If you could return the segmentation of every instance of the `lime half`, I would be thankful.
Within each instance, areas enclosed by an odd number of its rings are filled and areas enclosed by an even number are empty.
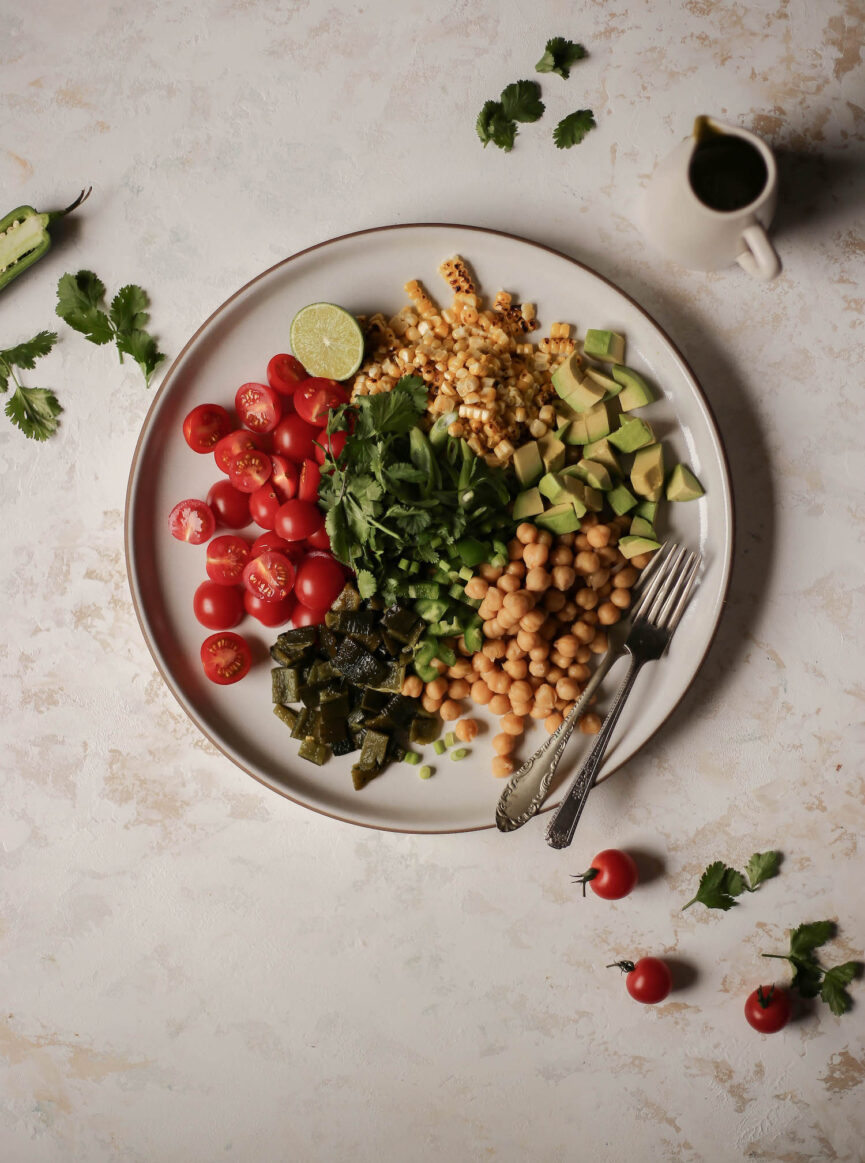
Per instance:
[[[332,303],[320,302],[308,305],[297,312],[292,321],[290,329],[290,342],[292,353],[304,366],[309,375],[343,381],[355,374],[361,365],[364,351],[364,339],[362,331],[355,317],[343,308]]]

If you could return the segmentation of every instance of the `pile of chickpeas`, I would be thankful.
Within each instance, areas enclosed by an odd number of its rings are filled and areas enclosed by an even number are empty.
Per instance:
[[[515,769],[514,753],[530,719],[542,720],[549,734],[555,732],[572,708],[589,678],[592,655],[603,655],[608,648],[607,628],[618,622],[631,605],[631,590],[651,556],[645,553],[628,561],[616,547],[619,537],[630,527],[630,518],[619,516],[606,525],[593,513],[582,518],[579,533],[555,535],[528,522],[520,524],[508,547],[510,560],[506,567],[482,566],[465,587],[466,596],[481,602],[478,612],[483,621],[484,647],[470,656],[461,638],[455,646],[462,657],[424,686],[416,676],[405,681],[404,693],[422,697],[424,710],[439,713],[446,722],[460,719],[463,700],[470,699],[500,717],[500,732],[493,737],[493,775],[505,778]],[[456,723],[456,737],[467,743],[477,735],[478,723],[471,718]],[[581,732],[595,735],[601,727],[601,717],[592,710],[579,718]]]

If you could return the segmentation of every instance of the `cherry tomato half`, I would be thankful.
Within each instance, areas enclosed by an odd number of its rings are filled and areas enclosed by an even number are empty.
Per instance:
[[[295,580],[295,565],[286,555],[273,551],[267,551],[248,562],[243,571],[243,584],[248,591],[265,601],[283,601],[291,594]]]
[[[290,621],[297,605],[293,594],[280,601],[266,601],[245,589],[243,596],[243,604],[247,613],[258,620],[263,625],[271,628],[280,626]]]
[[[317,462],[321,465],[325,464],[326,454],[329,453],[333,459],[338,461],[345,447],[348,435],[344,430],[328,435],[323,429],[316,442],[314,450]]]
[[[249,556],[255,557],[268,550],[285,553],[291,560],[295,560],[294,554],[298,552],[298,546],[294,543],[290,543],[272,531],[266,531],[253,542]]]
[[[310,424],[320,428],[326,425],[329,410],[349,402],[349,393],[335,381],[319,377],[309,377],[298,386],[294,395],[294,404],[298,415]]]
[[[201,544],[212,537],[216,526],[216,515],[208,497],[208,504],[196,499],[187,499],[174,506],[169,515],[169,527],[172,534],[176,539],[194,544]]]
[[[242,423],[253,432],[264,433],[273,431],[279,423],[282,416],[282,406],[280,396],[269,385],[251,382],[243,384],[238,390],[235,397],[235,408]]]
[[[321,474],[320,466],[315,460],[307,459],[301,464],[297,496],[303,501],[315,504],[317,500]]]
[[[292,616],[292,622],[295,627],[324,624],[325,619],[328,609],[311,609],[298,602]]]
[[[295,497],[298,491],[299,475],[297,466],[291,461],[279,454],[271,455],[272,471],[269,482],[278,494],[282,503]]]
[[[217,443],[232,431],[232,420],[225,408],[215,404],[202,404],[192,409],[183,421],[183,433],[189,447],[196,453],[206,453],[212,451]]]
[[[277,493],[270,480],[264,485],[253,492],[249,499],[250,513],[253,521],[263,529],[272,531],[276,513],[284,502]]]
[[[316,550],[331,551],[331,542],[326,528],[323,523],[319,528],[309,535],[307,539],[307,544]]]
[[[206,677],[218,685],[227,685],[237,682],[247,674],[251,665],[251,653],[249,645],[243,637],[230,631],[221,631],[210,636],[201,644],[200,655]]]
[[[276,515],[274,528],[275,532],[289,541],[299,541],[304,540],[321,527],[324,522],[324,515],[316,505],[297,499],[293,499],[282,505]]]
[[[273,356],[267,366],[267,379],[270,387],[282,396],[291,396],[295,391],[299,383],[307,378],[307,373],[302,364],[293,355],[282,353]]]
[[[252,433],[243,429],[238,429],[221,438],[213,450],[216,463],[223,473],[228,474],[233,459],[243,450],[257,448],[261,441]]]
[[[668,965],[661,959],[649,956],[641,958],[634,962],[626,960],[618,961],[607,967],[619,967],[626,975],[626,987],[631,997],[644,1004],[655,1004],[665,999],[672,989],[672,976]]]
[[[223,586],[240,585],[243,569],[250,557],[250,547],[247,540],[239,536],[227,534],[216,537],[207,545],[205,569],[211,581]]]
[[[219,523],[229,528],[240,529],[249,524],[251,520],[248,495],[238,490],[227,480],[219,480],[211,488],[207,496],[207,502],[213,510]]]
[[[200,623],[211,630],[229,630],[238,624],[244,616],[244,609],[241,591],[238,587],[222,585],[210,579],[201,583],[196,589],[193,600],[193,609],[195,616]]]
[[[296,412],[284,417],[273,432],[274,451],[297,463],[314,458],[314,442],[318,437],[318,429],[304,421]]]
[[[632,857],[626,852],[616,849],[606,849],[596,855],[586,873],[571,877],[576,882],[582,884],[584,897],[587,882],[598,896],[610,900],[620,899],[628,895],[638,883],[638,869]]]
[[[322,553],[307,555],[298,569],[295,584],[295,593],[299,602],[311,609],[329,609],[344,587],[345,579],[341,566],[331,557]]]
[[[268,454],[255,448],[242,450],[231,462],[229,469],[229,481],[239,491],[250,494],[261,488],[269,479],[272,472],[272,463],[271,458]]]
[[[785,1027],[789,1020],[791,1011],[790,997],[786,991],[774,985],[763,985],[749,995],[745,1003],[744,1011],[747,1022],[756,1030],[765,1034],[775,1033]]]

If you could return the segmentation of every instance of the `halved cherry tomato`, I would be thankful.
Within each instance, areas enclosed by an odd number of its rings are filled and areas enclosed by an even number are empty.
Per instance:
[[[310,424],[319,427],[326,425],[329,410],[349,402],[349,392],[334,380],[318,377],[309,377],[298,386],[294,395],[294,402],[297,413]]]
[[[250,513],[253,521],[262,528],[266,530],[273,530],[276,513],[284,502],[277,493],[270,480],[264,485],[250,494]]]
[[[249,542],[245,539],[236,535],[224,534],[215,538],[207,545],[205,570],[212,581],[223,586],[240,585],[243,569],[250,557],[251,552]]]
[[[280,454],[273,454],[271,458],[272,466],[272,473],[269,482],[279,495],[282,502],[289,500],[297,495],[299,476],[297,465]]]
[[[251,663],[251,653],[249,645],[243,637],[229,631],[221,631],[210,636],[201,644],[200,655],[205,674],[211,681],[220,685],[227,685],[237,682],[248,673]]]
[[[244,617],[244,609],[240,587],[222,585],[212,580],[208,580],[201,583],[196,589],[193,600],[193,609],[195,616],[200,623],[211,630],[228,630],[237,625]]]
[[[324,515],[316,505],[297,499],[293,499],[283,504],[277,512],[274,526],[275,532],[289,541],[303,541],[324,524]]]
[[[292,561],[285,555],[275,551],[267,551],[248,562],[243,572],[243,584],[248,591],[265,601],[282,601],[291,594],[295,579],[295,567]]]
[[[269,385],[251,382],[242,385],[238,390],[235,397],[235,407],[241,421],[246,427],[255,432],[265,433],[273,431],[279,423],[282,416],[282,407],[280,396]]]
[[[297,496],[302,500],[313,504],[317,502],[321,473],[319,464],[315,460],[305,459],[301,465]]]
[[[267,377],[270,387],[282,396],[288,397],[294,393],[299,383],[307,378],[307,373],[302,364],[293,356],[289,354],[282,353],[273,356],[267,366]]]
[[[243,602],[246,612],[267,627],[275,627],[280,626],[290,621],[296,606],[296,600],[292,594],[280,601],[266,601],[245,589],[243,596]]]
[[[213,510],[219,523],[230,528],[239,529],[249,524],[251,520],[249,505],[249,497],[235,488],[228,480],[219,480],[211,488],[207,496],[207,503]]]
[[[208,503],[195,499],[184,500],[175,505],[169,515],[169,527],[172,534],[176,539],[194,544],[201,544],[212,537],[216,526],[216,517],[208,495]]]
[[[313,458],[314,452],[313,441],[318,438],[318,429],[304,421],[299,415],[293,413],[284,417],[273,432],[274,451],[297,463]]]
[[[328,610],[327,608],[317,610],[309,608],[298,602],[292,616],[292,622],[295,627],[323,624]]]
[[[320,528],[316,530],[307,537],[307,544],[317,550],[331,551],[331,541],[324,523]]]
[[[762,1033],[769,1034],[779,1031],[787,1025],[791,1011],[791,1003],[789,995],[785,990],[774,985],[764,986],[759,987],[748,996],[744,1009],[746,1019],[753,1028]]]
[[[216,463],[222,472],[228,474],[231,462],[242,450],[260,447],[261,439],[254,434],[244,429],[237,429],[222,438],[213,449]]]
[[[225,408],[215,404],[202,404],[191,410],[183,421],[183,433],[189,447],[197,453],[206,453],[212,451],[217,443],[232,431],[232,420]]]
[[[338,460],[345,446],[348,434],[344,431],[339,431],[328,435],[323,429],[317,438],[314,448],[315,458],[319,465],[323,465],[328,452],[334,460]]]
[[[243,493],[252,493],[261,488],[270,478],[273,465],[269,454],[254,448],[241,451],[232,461],[229,468],[229,480],[234,487]]]
[[[268,550],[285,553],[292,560],[296,560],[292,555],[298,551],[298,546],[287,541],[272,531],[266,531],[253,542],[249,556],[255,557]]]
[[[299,602],[311,609],[329,609],[333,602],[343,589],[345,584],[345,577],[342,569],[335,559],[322,553],[307,554],[298,570],[295,583],[295,593]]]

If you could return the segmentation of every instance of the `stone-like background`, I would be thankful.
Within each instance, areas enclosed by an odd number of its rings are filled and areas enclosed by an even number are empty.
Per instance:
[[[841,1020],[819,1005],[775,1038],[758,1037],[742,1020],[743,997],[767,974],[759,952],[784,948],[787,928],[807,919],[838,918],[837,960],[861,955],[863,940],[863,407],[863,7],[855,0],[597,2],[305,3],[37,2],[3,8],[0,48],[0,208],[62,206],[86,183],[95,193],[42,264],[0,295],[0,348],[57,324],[63,341],[25,382],[54,387],[65,408],[60,435],[38,447],[0,417],[3,773],[0,794],[0,1154],[8,1163],[171,1163],[192,1160],[684,1160],[861,1161],[865,1152],[863,1003]],[[590,263],[641,302],[684,350],[716,411],[732,465],[739,533],[730,602],[711,656],[685,702],[640,757],[593,794],[576,847],[565,857],[546,848],[539,828],[430,838],[371,833],[313,815],[256,785],[204,742],[160,682],[131,610],[122,549],[124,484],[149,397],[137,372],[53,319],[54,287],[63,271],[92,267],[111,288],[136,280],[153,294],[152,326],[169,356],[237,286],[285,255],[331,236],[385,222],[469,222],[529,235]],[[707,276],[679,271],[650,254],[633,223],[633,201],[654,167],[701,112],[759,130],[778,152],[782,186],[776,236],[785,274],[767,287],[736,270]],[[508,155],[478,145],[473,122],[483,101],[531,70],[550,35],[580,39],[592,54],[564,80],[541,77],[548,111]],[[774,846],[787,853],[782,876],[728,914],[678,910],[706,862]],[[579,898],[567,876],[608,845],[630,846],[663,872],[619,904]],[[675,959],[679,989],[659,1008],[637,1007],[606,961],[649,951]],[[599,127],[574,151],[555,151],[549,133],[560,115],[591,105]]]

